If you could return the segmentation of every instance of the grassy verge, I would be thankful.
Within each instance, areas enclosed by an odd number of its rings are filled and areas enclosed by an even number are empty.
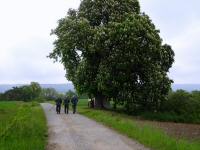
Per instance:
[[[46,132],[47,134],[46,120],[43,112],[39,104],[37,103],[33,103],[13,102],[0,102],[0,150],[43,150],[45,149],[46,141]]]
[[[85,100],[80,100],[78,109],[79,113],[97,121],[119,132],[120,133],[125,135],[140,142],[142,144],[153,149],[158,150],[199,150],[200,148],[200,142],[191,142],[181,139],[178,140],[165,134],[163,131],[150,126],[145,125],[143,126],[139,125],[130,117],[126,115],[113,112],[109,111],[98,110],[90,109],[87,108],[87,101]]]

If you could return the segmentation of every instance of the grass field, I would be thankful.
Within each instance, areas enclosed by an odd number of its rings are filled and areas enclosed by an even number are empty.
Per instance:
[[[80,100],[79,103],[78,111],[79,113],[97,121],[129,137],[138,141],[142,144],[153,149],[158,150],[199,150],[200,148],[200,141],[192,142],[182,139],[177,139],[173,137],[169,136],[161,130],[158,129],[151,126],[147,125],[142,126],[137,124],[132,118],[126,115],[113,112],[109,111],[98,110],[90,109],[87,108],[87,100]]]
[[[0,102],[0,150],[43,150],[45,149],[46,141],[46,132],[47,134],[46,120],[43,112],[39,104],[37,103],[33,103],[13,102]]]

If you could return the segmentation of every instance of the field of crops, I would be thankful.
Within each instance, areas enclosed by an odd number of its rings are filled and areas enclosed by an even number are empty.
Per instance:
[[[39,104],[34,102],[30,103],[16,102],[0,102],[0,150],[43,150],[45,149],[47,132],[46,121],[44,114]]]

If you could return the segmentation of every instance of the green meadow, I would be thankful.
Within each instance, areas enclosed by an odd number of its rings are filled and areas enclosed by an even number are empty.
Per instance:
[[[0,150],[44,150],[47,140],[46,135],[47,137],[47,131],[46,120],[43,112],[42,109],[38,103],[32,102],[27,103],[21,102],[0,102]]]

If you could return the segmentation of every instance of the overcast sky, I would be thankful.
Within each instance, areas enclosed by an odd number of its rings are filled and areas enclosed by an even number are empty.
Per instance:
[[[79,0],[0,0],[0,84],[24,83],[28,83],[32,81],[36,81],[42,83],[66,83],[65,72],[62,65],[58,63],[54,63],[46,57],[53,48],[52,44],[55,37],[50,36],[51,29],[55,28],[57,24],[57,20],[65,16],[69,8],[78,8]],[[200,75],[200,25],[200,0],[194,0],[187,1],[179,0],[140,0],[142,11],[146,12],[151,17],[157,28],[161,30],[160,34],[164,41],[172,46],[176,54],[175,58],[176,62],[170,72],[170,76],[174,81],[176,83],[200,83],[199,73]]]

